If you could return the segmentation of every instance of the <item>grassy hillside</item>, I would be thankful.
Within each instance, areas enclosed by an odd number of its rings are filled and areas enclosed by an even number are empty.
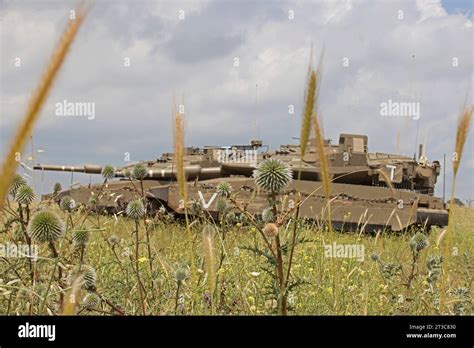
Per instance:
[[[39,245],[39,260],[34,265],[34,285],[27,258],[0,257],[0,314],[40,314],[77,313],[81,315],[140,314],[196,314],[253,315],[278,314],[278,290],[271,258],[257,229],[251,225],[216,223],[210,235],[211,245],[203,236],[204,221],[193,222],[187,230],[185,224],[172,221],[166,216],[159,216],[154,220],[146,220],[149,242],[145,233],[145,220],[134,221],[124,217],[90,215],[81,230],[77,227],[85,218],[84,211],[66,212],[52,205],[49,210],[54,210],[68,226],[64,237],[55,243],[56,257],[47,242]],[[301,241],[295,248],[287,293],[288,315],[378,315],[411,314],[418,315],[439,314],[439,273],[447,272],[446,305],[442,314],[472,314],[472,290],[474,243],[474,210],[457,207],[454,213],[452,254],[447,265],[435,258],[442,254],[437,242],[443,230],[435,229],[428,234],[429,245],[417,253],[415,265],[410,240],[415,232],[409,231],[397,235],[385,232],[378,235],[332,232],[299,222],[298,237]],[[4,246],[25,244],[20,223],[11,221],[11,215],[6,212],[3,216],[4,229],[0,235],[0,243]],[[289,252],[285,245],[291,240],[293,224],[290,220],[279,232],[285,262],[289,261]],[[359,252],[355,254],[337,254],[337,246]],[[336,254],[330,253],[324,245],[336,246]],[[138,226],[138,256],[134,230]],[[87,243],[78,242],[82,234],[86,235]],[[75,279],[75,274],[84,274],[85,278]],[[214,261],[209,267],[206,256]],[[144,286],[140,294],[140,283]],[[62,279],[58,278],[59,268]]]

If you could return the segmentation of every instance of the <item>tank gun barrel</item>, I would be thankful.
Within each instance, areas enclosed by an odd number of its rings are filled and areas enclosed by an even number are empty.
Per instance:
[[[38,165],[34,165],[33,169],[36,170],[53,171],[76,172],[86,173],[91,174],[101,174],[102,170],[102,166],[98,165],[94,165],[74,166],[54,165],[36,164]]]
[[[91,174],[101,174],[103,167],[98,165],[71,166],[38,164],[34,166],[34,170],[50,171],[73,172]],[[199,177],[199,179],[203,180],[216,178],[222,175],[223,170],[219,167],[202,167],[199,165],[189,165],[184,168],[188,180],[193,180]],[[169,167],[163,168],[151,167],[147,169],[147,173],[144,179],[147,180],[176,180],[176,174],[177,172],[176,167]],[[115,172],[115,178],[122,178],[126,177],[126,171],[131,170],[127,168],[117,168]]]

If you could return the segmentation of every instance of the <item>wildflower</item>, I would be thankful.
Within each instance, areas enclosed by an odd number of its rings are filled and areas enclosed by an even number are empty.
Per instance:
[[[253,175],[255,179],[256,185],[264,190],[274,192],[276,193],[281,191],[291,182],[292,178],[292,171],[286,163],[279,160],[270,158],[261,163],[254,171]]]
[[[265,227],[263,231],[266,236],[270,238],[276,237],[278,233],[278,229],[277,225],[272,223],[268,223]]]
[[[65,225],[59,217],[55,214],[46,210],[42,210],[35,214],[31,220],[28,229],[28,233],[33,240],[42,243],[53,242],[57,240],[63,236],[65,232]]]
[[[135,220],[137,220],[141,218],[145,213],[145,209],[141,200],[137,199],[138,200],[133,200],[129,202],[126,208],[126,212],[127,216]]]
[[[145,178],[147,174],[146,169],[143,165],[144,164],[138,164],[134,166],[132,175],[133,175],[134,178],[138,180],[141,180]]]
[[[111,165],[106,165],[102,170],[102,175],[105,180],[109,180],[115,177],[115,171],[114,167],[110,166]]]
[[[16,193],[15,198],[18,203],[27,205],[31,204],[34,200],[35,199],[35,195],[32,188],[28,185],[26,184],[22,184],[16,191]]]

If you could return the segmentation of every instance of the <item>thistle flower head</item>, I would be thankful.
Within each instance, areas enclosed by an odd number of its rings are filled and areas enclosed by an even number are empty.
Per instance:
[[[108,238],[108,242],[113,246],[114,246],[120,243],[120,238],[114,234],[112,235]]]
[[[186,278],[187,277],[187,273],[185,269],[183,268],[179,268],[176,270],[175,277],[176,281],[179,283],[183,282]]]
[[[95,269],[92,266],[88,265],[81,265],[77,267],[73,270],[72,274],[74,278],[81,276],[83,277],[83,285],[85,289],[90,290],[94,289],[96,283],[97,277]]]
[[[261,163],[254,171],[253,175],[256,183],[261,189],[275,193],[281,192],[292,180],[292,171],[287,164],[277,159],[272,159],[270,158]]]
[[[114,167],[110,165],[106,165],[102,170],[102,175],[105,180],[109,180],[115,177],[115,171]]]
[[[74,199],[69,196],[65,195],[67,196],[62,197],[60,201],[59,205],[61,209],[67,211],[71,211],[75,209],[76,207],[76,203]]]
[[[225,198],[224,197],[220,197],[217,199],[216,206],[217,209],[221,214],[225,212],[227,208],[227,202]]]
[[[374,252],[374,253],[371,254],[370,257],[372,260],[372,261],[376,262],[380,261],[380,255]]]
[[[129,202],[126,208],[126,215],[132,219],[137,220],[141,218],[145,213],[145,209],[143,204],[141,200],[140,199],[136,199]]]
[[[130,170],[129,169],[125,169],[123,172],[124,177],[127,178],[131,178],[132,176],[132,174]]]
[[[272,223],[268,223],[264,228],[264,230],[263,231],[266,236],[270,238],[276,237],[278,234],[278,227],[276,224]]]
[[[138,180],[141,180],[145,178],[147,174],[146,168],[142,164],[138,163],[140,164],[135,165],[133,169],[133,177]]]
[[[229,224],[232,224],[236,222],[236,214],[233,212],[228,212],[225,217],[225,221]]]
[[[417,253],[428,246],[429,244],[428,237],[427,239],[426,235],[420,232],[417,232],[411,239],[409,243],[414,253]]]
[[[15,198],[18,203],[27,205],[31,204],[34,200],[35,199],[35,195],[33,190],[29,185],[25,184],[19,187],[16,191]]]
[[[223,197],[229,197],[233,189],[231,184],[229,182],[225,182],[225,181],[218,184],[216,190],[219,195]]]
[[[73,240],[73,244],[76,246],[85,247],[88,242],[90,238],[90,232],[87,230],[76,230],[74,233],[72,240]]]
[[[246,225],[249,221],[247,216],[245,216],[247,215],[243,213],[241,214],[240,214],[239,218],[240,222],[242,225]]]
[[[22,186],[27,184],[26,180],[20,175],[19,174],[15,174],[12,180],[10,185],[9,192],[12,197],[15,197],[17,190]]]
[[[262,211],[262,220],[265,222],[269,222],[273,221],[273,212],[271,208],[267,208]]]
[[[82,302],[83,306],[88,310],[90,310],[97,309],[99,306],[101,302],[101,300],[99,296],[97,294],[93,293],[89,293],[83,298]]]
[[[199,216],[202,212],[202,207],[200,203],[200,202],[195,201],[191,201],[189,205],[190,206],[189,211],[191,215]]]
[[[65,231],[65,226],[63,222],[56,214],[51,212],[47,210],[43,210],[36,213],[32,218],[29,224],[27,229],[28,233],[32,240],[41,243],[53,242],[57,240],[63,236]]]
[[[62,192],[62,185],[58,182],[56,182],[53,187],[53,194],[57,195],[55,194],[58,194],[61,190]]]

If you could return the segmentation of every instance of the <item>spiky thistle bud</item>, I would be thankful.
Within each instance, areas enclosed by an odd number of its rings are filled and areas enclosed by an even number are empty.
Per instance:
[[[55,194],[58,194],[61,190],[62,192],[62,185],[58,182],[56,182],[53,187],[53,194],[57,195]]]
[[[26,180],[20,175],[19,174],[15,174],[11,182],[9,192],[12,197],[15,197],[17,190],[22,186],[27,184]]]
[[[138,180],[141,180],[145,178],[147,174],[146,168],[142,164],[138,163],[140,164],[135,165],[133,169],[133,177]]]
[[[267,208],[262,211],[262,220],[265,222],[272,222],[273,220],[273,212],[271,208]]]
[[[380,261],[380,255],[376,253],[372,253],[370,256],[370,257],[372,260],[372,261],[376,262]]]
[[[179,283],[183,282],[186,278],[187,277],[187,273],[185,269],[184,268],[180,268],[176,270],[175,277],[176,281]]]
[[[276,224],[272,223],[268,223],[264,228],[264,230],[263,231],[266,236],[270,238],[276,237],[278,234],[278,227]]]
[[[230,195],[233,189],[231,184],[229,182],[225,182],[225,181],[218,184],[216,190],[219,195],[226,198],[230,197]]]
[[[242,225],[246,225],[249,221],[247,215],[243,213],[241,213],[239,217],[240,222]]]
[[[120,243],[120,238],[118,237],[114,234],[112,235],[108,238],[108,242],[113,246],[114,246]]]
[[[44,243],[53,242],[57,240],[63,236],[65,232],[65,224],[56,214],[46,210],[43,210],[36,213],[32,218],[28,226],[27,231],[32,240],[40,243]]]
[[[414,253],[417,253],[427,247],[429,244],[428,237],[427,239],[426,235],[420,232],[417,232],[411,239],[409,243]]]
[[[228,212],[226,215],[225,219],[228,224],[232,224],[236,222],[236,214],[233,212]]]
[[[115,171],[114,167],[110,165],[106,165],[102,170],[102,175],[105,180],[109,180],[115,177]]]
[[[269,192],[276,193],[280,192],[291,182],[292,178],[292,171],[286,163],[279,160],[270,158],[261,163],[254,171],[253,175],[255,179],[256,184],[262,189]]]
[[[191,201],[189,205],[189,213],[192,215],[198,216],[202,214],[202,207],[200,203],[200,202],[195,201]]]
[[[59,205],[61,209],[67,211],[71,211],[75,209],[76,208],[76,204],[74,199],[69,196],[65,196],[61,198]]]
[[[126,215],[132,219],[137,220],[141,218],[145,213],[145,209],[143,204],[141,200],[140,199],[136,199],[129,202],[126,208]]]
[[[90,310],[97,309],[99,306],[101,302],[101,300],[99,296],[97,294],[93,293],[89,293],[83,298],[82,302],[83,306],[88,310]]]
[[[227,208],[227,202],[225,198],[223,197],[219,197],[216,203],[216,207],[219,212],[221,214],[225,212]]]
[[[35,199],[35,195],[33,190],[29,185],[25,184],[19,187],[16,191],[16,193],[15,198],[18,203],[27,205],[31,204],[34,200]]]
[[[72,239],[75,246],[84,247],[85,247],[88,242],[90,238],[90,232],[87,230],[77,230],[75,231]]]
[[[92,266],[88,265],[82,265],[75,267],[75,268],[72,273],[73,278],[82,277],[83,279],[83,285],[86,290],[94,290],[97,278],[97,277],[95,269]]]

